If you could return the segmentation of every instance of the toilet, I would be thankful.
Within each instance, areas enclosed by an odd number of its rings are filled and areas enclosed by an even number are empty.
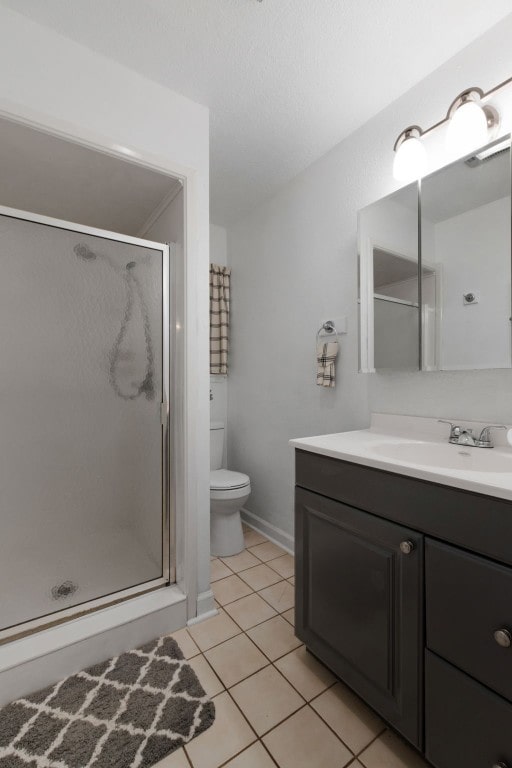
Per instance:
[[[248,499],[251,492],[250,478],[245,474],[222,468],[225,425],[221,422],[212,422],[210,426],[210,518],[211,540],[211,554],[217,556],[232,556],[244,550],[244,542],[240,514],[240,510]]]

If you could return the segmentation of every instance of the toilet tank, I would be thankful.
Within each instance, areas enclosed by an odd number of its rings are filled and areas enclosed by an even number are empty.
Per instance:
[[[212,422],[210,425],[210,470],[217,470],[222,468],[224,437],[224,431],[225,425],[221,422]]]

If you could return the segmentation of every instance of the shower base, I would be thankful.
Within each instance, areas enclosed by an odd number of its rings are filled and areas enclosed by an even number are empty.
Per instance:
[[[17,635],[17,626],[40,621],[42,625],[59,619],[59,612],[76,607],[75,613],[92,600],[108,596],[115,600],[116,593],[138,586],[144,592],[144,584],[149,588],[154,581],[160,579],[161,585],[166,581],[162,576],[161,555],[158,550],[159,542],[154,543],[153,553],[147,543],[142,543],[140,534],[129,528],[99,527],[81,532],[74,539],[64,538],[73,543],[57,549],[53,538],[44,530],[37,532],[37,540],[31,541],[25,534],[25,541],[15,545],[16,558],[0,557],[0,582],[2,586],[0,597],[0,641],[7,635]]]
[[[7,643],[0,645],[0,706],[51,684],[86,667],[131,648],[139,646],[159,636],[171,633],[187,624],[186,597],[176,585],[162,587],[152,592],[129,599],[117,605],[108,607]]]

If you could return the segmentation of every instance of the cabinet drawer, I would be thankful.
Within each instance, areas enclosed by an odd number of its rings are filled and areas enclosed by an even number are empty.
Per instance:
[[[512,705],[466,675],[427,651],[425,661],[426,681],[426,757],[437,768],[491,768],[501,764],[512,765]]]
[[[502,647],[495,638],[494,633],[499,630],[512,631],[512,569],[452,547],[426,539],[426,575],[427,647],[512,701],[512,647]],[[497,637],[503,642],[507,640],[506,634]]]

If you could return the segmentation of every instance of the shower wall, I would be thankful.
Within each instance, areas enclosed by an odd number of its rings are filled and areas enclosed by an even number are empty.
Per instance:
[[[162,430],[160,405],[163,397],[162,322],[163,250],[2,215],[0,219],[0,480],[1,496],[0,519],[0,630],[163,577],[162,553]]]

